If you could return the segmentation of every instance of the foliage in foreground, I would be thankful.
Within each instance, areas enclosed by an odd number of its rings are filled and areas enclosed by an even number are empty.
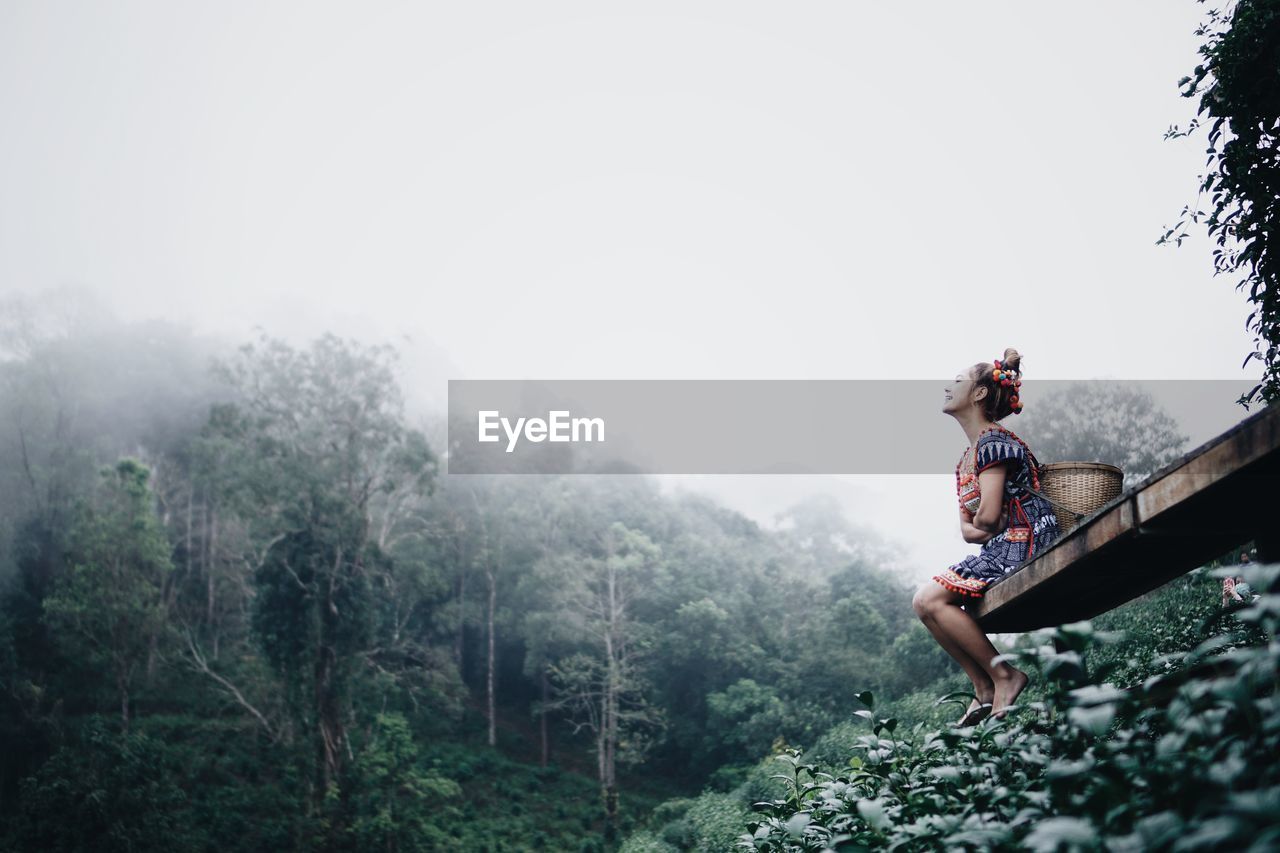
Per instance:
[[[897,721],[863,710],[873,732],[861,737],[844,769],[832,774],[802,760],[797,749],[784,754],[786,795],[756,805],[758,812],[739,842],[740,849],[766,851],[887,850],[1102,850],[1117,851],[1231,849],[1262,851],[1280,847],[1280,768],[1272,758],[1280,752],[1280,696],[1275,692],[1280,648],[1273,635],[1280,620],[1280,564],[1244,573],[1254,588],[1267,591],[1223,621],[1215,634],[1189,651],[1167,656],[1170,669],[1124,691],[1107,682],[1113,665],[1086,672],[1086,652],[1116,639],[1081,622],[1055,631],[1056,648],[1025,649],[1012,655],[1046,684],[1044,701],[1031,702],[1004,721],[989,720],[969,730],[900,732]]]

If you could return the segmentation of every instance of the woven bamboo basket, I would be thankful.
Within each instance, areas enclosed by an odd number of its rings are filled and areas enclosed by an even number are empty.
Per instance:
[[[1059,523],[1059,528],[1064,535],[1078,525],[1079,521],[1119,495],[1122,491],[1123,473],[1119,467],[1095,462],[1059,462],[1042,465],[1040,479],[1042,492],[1052,504]]]

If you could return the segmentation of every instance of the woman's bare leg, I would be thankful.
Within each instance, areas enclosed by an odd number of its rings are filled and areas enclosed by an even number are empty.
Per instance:
[[[959,607],[961,596],[935,583],[936,592],[927,585],[917,592],[913,604],[917,612],[945,650],[960,663],[977,687],[979,683],[963,658],[979,668],[994,687],[992,716],[1003,717],[1006,708],[1012,704],[1029,681],[1026,675],[1005,662],[995,663],[991,662],[999,653],[973,618]]]
[[[960,725],[984,704],[991,705],[994,699],[994,683],[982,665],[965,651],[949,634],[944,631],[934,618],[934,611],[938,605],[936,599],[953,597],[958,607],[959,595],[931,582],[917,591],[913,601],[913,607],[924,625],[939,644],[963,669],[973,685],[976,698],[959,720]]]

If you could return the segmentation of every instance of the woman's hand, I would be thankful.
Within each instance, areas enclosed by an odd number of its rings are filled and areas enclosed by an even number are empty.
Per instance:
[[[1007,510],[1002,513],[999,529],[992,531],[982,529],[974,524],[974,515],[961,506],[960,517],[962,537],[966,543],[981,544],[985,543],[1003,531],[1007,526],[1008,515]]]
[[[962,537],[966,542],[973,544],[984,544],[1003,532],[1007,529],[1009,522],[1008,505],[1003,505],[1000,512],[1000,516],[993,527],[983,527],[973,514],[961,506],[960,517]]]
[[[971,524],[962,526],[962,535],[965,541],[972,544],[984,544],[997,536],[1001,531],[986,531]]]

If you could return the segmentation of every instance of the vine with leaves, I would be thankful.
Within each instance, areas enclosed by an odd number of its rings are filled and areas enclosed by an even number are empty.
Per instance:
[[[1199,50],[1202,60],[1191,75],[1179,81],[1182,97],[1200,98],[1196,116],[1184,130],[1171,125],[1164,138],[1187,137],[1207,125],[1207,172],[1200,176],[1198,201],[1183,208],[1179,221],[1165,232],[1156,243],[1181,245],[1191,225],[1203,225],[1216,246],[1213,253],[1214,274],[1238,277],[1237,288],[1246,292],[1253,307],[1245,325],[1254,335],[1254,349],[1247,354],[1241,368],[1256,358],[1265,368],[1261,381],[1237,401],[1246,407],[1260,401],[1269,404],[1280,400],[1280,236],[1280,0],[1235,0],[1209,11],[1195,34],[1205,40]]]

